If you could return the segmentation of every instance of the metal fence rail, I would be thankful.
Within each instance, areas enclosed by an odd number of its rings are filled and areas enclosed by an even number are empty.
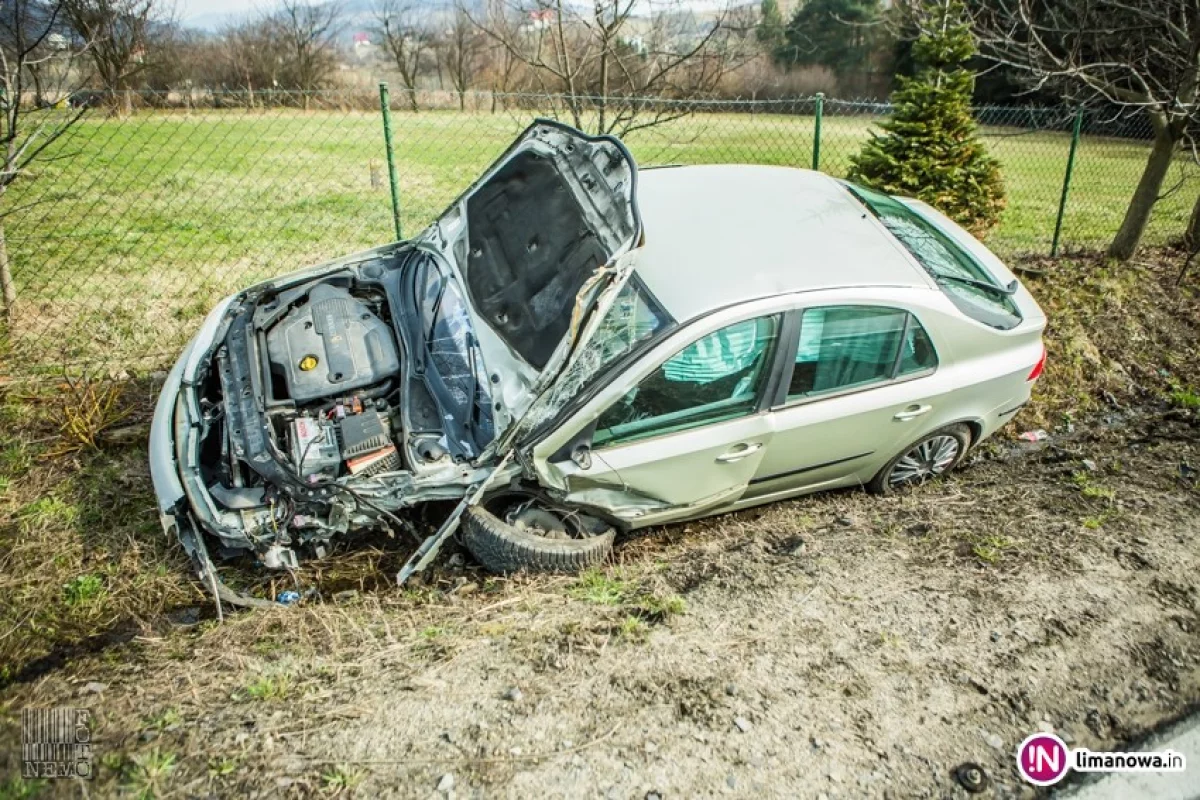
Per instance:
[[[549,115],[596,129],[602,102],[536,95],[421,93],[414,100],[394,85],[389,102],[374,93],[212,93],[137,95],[132,116],[113,116],[105,96],[90,93],[83,101],[94,108],[0,199],[0,220],[19,299],[0,327],[0,380],[103,370],[114,373],[159,369],[168,366],[209,308],[221,297],[258,280],[394,239],[398,228],[411,235],[423,227],[491,162],[532,118]],[[1076,109],[984,107],[976,112],[989,148],[1001,162],[1009,198],[1008,209],[987,243],[1002,253],[1049,252],[1058,228],[1061,248],[1103,247],[1116,230],[1149,151],[1149,127],[1141,118],[1084,113],[1075,137]],[[641,164],[751,163],[813,167],[841,177],[875,125],[891,113],[888,105],[818,97],[777,101],[684,102],[643,98],[603,103],[606,123],[635,113],[625,140]],[[1181,234],[1196,195],[1191,162],[1181,156],[1168,179],[1168,192],[1157,208],[1146,241],[1159,244]],[[1064,176],[1075,152],[1069,192],[1064,192]]]

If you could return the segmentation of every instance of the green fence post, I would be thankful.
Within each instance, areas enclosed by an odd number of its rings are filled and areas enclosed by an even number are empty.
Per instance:
[[[394,227],[397,242],[403,239],[400,215],[400,207],[397,174],[394,155],[388,84],[381,81],[379,85],[380,97],[380,103],[382,115],[391,198]]]
[[[1079,143],[1083,111],[1081,106],[1076,113],[1073,126],[1071,143],[1066,167],[1051,249],[1051,257],[1057,256],[1061,232],[1078,143]]]
[[[818,92],[815,96],[815,113],[814,136],[812,152],[812,170],[819,170],[820,159],[821,133],[823,113],[823,103],[825,96],[823,92]]]

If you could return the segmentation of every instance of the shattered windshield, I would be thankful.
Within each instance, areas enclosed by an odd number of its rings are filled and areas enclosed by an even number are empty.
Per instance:
[[[530,430],[556,415],[597,376],[671,325],[673,321],[634,274],[620,290],[594,334],[553,386],[531,410],[526,430]]]

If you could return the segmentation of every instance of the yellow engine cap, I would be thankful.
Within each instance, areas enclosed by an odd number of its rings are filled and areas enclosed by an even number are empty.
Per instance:
[[[298,366],[301,371],[311,371],[318,365],[319,359],[314,355],[305,355],[299,362]]]

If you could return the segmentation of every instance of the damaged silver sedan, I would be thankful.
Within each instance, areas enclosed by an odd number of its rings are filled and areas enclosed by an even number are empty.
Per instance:
[[[184,547],[212,592],[231,603],[251,602],[219,583],[213,557],[252,553],[270,568],[294,568],[302,557],[322,556],[335,541],[377,528],[416,534],[410,511],[433,500],[457,503],[438,530],[422,541],[399,578],[424,568],[454,531],[482,565],[494,570],[574,570],[604,560],[618,531],[719,513],[822,489],[859,485],[883,491],[942,475],[1025,404],[1044,360],[1042,311],[998,259],[952,222],[920,202],[888,197],[807,170],[722,165],[638,171],[627,149],[612,137],[590,137],[556,122],[538,121],[434,223],[416,237],[251,287],[215,307],[168,377],[156,410],[150,445],[152,473],[164,526]]]

